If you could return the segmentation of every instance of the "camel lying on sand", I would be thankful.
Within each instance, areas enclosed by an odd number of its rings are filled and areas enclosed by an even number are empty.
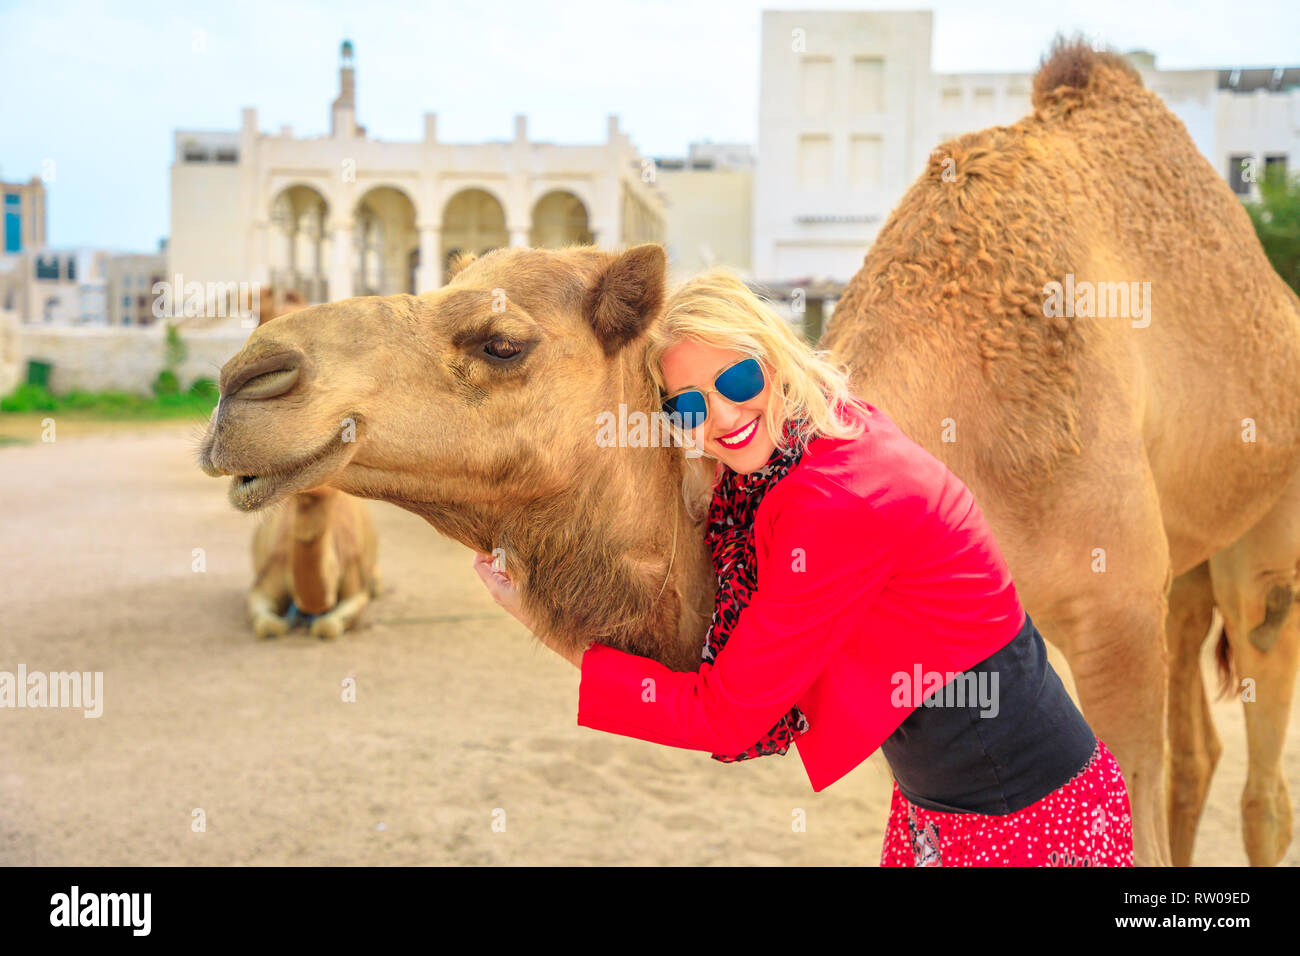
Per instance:
[[[381,587],[377,564],[377,539],[365,502],[330,487],[321,487],[296,493],[255,530],[253,550],[256,577],[247,602],[254,633],[260,638],[282,635],[298,623],[306,625],[311,635],[325,639],[339,638],[352,625]]]
[[[248,610],[255,634],[260,638],[282,635],[298,623],[305,624],[313,636],[329,639],[340,637],[357,619],[372,597],[379,593],[380,582],[377,564],[377,537],[365,502],[326,485],[295,493],[260,524],[254,533],[253,552],[255,580],[248,597]],[[279,310],[264,308],[259,325],[304,307],[300,298],[291,290]],[[275,296],[267,296],[268,306],[275,301]]]
[[[1300,557],[1300,396],[1290,382],[1300,364],[1300,304],[1267,263],[1237,198],[1197,152],[1184,128],[1120,58],[1060,44],[1035,78],[1034,113],[1017,124],[967,135],[943,145],[897,207],[835,311],[826,343],[852,371],[856,393],[881,408],[971,486],[1004,551],[1026,608],[1069,660],[1086,718],[1119,759],[1131,791],[1137,863],[1166,864],[1186,862],[1218,749],[1195,659],[1217,604],[1239,674],[1254,681],[1255,701],[1246,706],[1251,765],[1242,806],[1246,847],[1253,864],[1274,864],[1290,841],[1290,805],[1280,763],[1300,645],[1300,612],[1289,611]],[[311,307],[257,331],[221,371],[221,401],[199,454],[206,473],[232,476],[231,503],[250,511],[319,484],[396,503],[477,552],[502,548],[529,617],[572,647],[595,638],[681,669],[697,669],[714,586],[701,527],[688,517],[681,493],[683,452],[666,447],[603,447],[593,437],[602,411],[656,412],[641,334],[662,305],[665,254],[655,245],[620,252],[505,248],[459,265],[447,287],[422,295],[357,298]],[[1139,283],[1124,316],[1096,317],[1075,283]],[[355,421],[356,441],[341,440],[341,421]],[[1072,300],[1063,313],[1052,300],[1068,287]]]

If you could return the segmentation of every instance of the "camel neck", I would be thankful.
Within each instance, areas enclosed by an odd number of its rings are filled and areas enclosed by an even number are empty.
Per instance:
[[[588,464],[568,487],[524,512],[502,532],[531,585],[524,590],[530,616],[559,639],[579,646],[593,640],[618,646],[682,670],[697,668],[712,609],[714,578],[700,520],[690,517],[683,499],[684,453],[682,448],[628,441],[611,448],[597,441],[593,421],[592,448],[574,449]],[[627,349],[609,393],[611,406],[654,419],[658,396],[644,369],[644,350]]]
[[[330,537],[322,527],[307,537],[301,536],[296,526],[290,559],[294,595],[301,611],[314,614],[323,613],[333,605],[326,566],[329,560]]]
[[[297,496],[290,505],[295,508],[293,530],[295,543],[306,545],[318,543],[329,526],[333,499],[328,498],[304,500]]]
[[[651,448],[634,457],[627,448],[612,467],[598,467],[579,488],[541,504],[537,511],[504,529],[509,564],[511,557],[520,565],[529,585],[524,591],[530,616],[550,633],[579,646],[591,640],[612,644],[680,669],[698,668],[704,635],[711,616],[714,577],[703,539],[703,525],[689,517],[681,497],[681,469],[673,466],[680,449]],[[639,467],[627,468],[628,459],[638,462]]]

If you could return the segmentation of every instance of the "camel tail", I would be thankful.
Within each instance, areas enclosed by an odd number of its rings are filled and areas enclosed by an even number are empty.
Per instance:
[[[1236,684],[1233,673],[1233,658],[1230,644],[1228,638],[1225,622],[1221,630],[1215,649],[1215,660],[1219,678],[1218,699],[1227,699],[1234,691]]]
[[[1122,80],[1143,87],[1140,73],[1126,60],[1114,52],[1094,50],[1079,34],[1069,40],[1058,33],[1048,54],[1043,58],[1033,83],[1032,102],[1035,109],[1042,109],[1066,97],[1087,98],[1105,94],[1099,79],[1101,73],[1116,74]]]

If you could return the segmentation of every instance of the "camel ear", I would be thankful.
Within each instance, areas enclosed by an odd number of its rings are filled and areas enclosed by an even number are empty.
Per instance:
[[[663,302],[666,267],[666,256],[662,245],[650,243],[635,246],[618,255],[608,264],[586,296],[584,315],[590,323],[607,356],[611,356],[641,334],[657,315]]]
[[[459,252],[452,260],[450,264],[448,276],[448,281],[475,261],[477,257],[476,253],[468,252]]]
[[[307,307],[301,296],[296,290],[292,289],[286,292],[283,297],[283,302],[276,306],[277,293],[274,287],[270,287],[261,295],[265,297],[266,306],[260,309],[258,327],[262,325],[289,313]]]
[[[276,300],[279,292],[273,287],[269,287],[263,290],[259,290],[259,305],[258,328],[282,314],[276,310]]]

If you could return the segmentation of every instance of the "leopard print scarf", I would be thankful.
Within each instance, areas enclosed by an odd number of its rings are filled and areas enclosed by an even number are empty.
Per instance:
[[[710,546],[717,585],[714,611],[701,658],[710,665],[726,643],[743,609],[749,602],[757,586],[757,572],[753,528],[754,517],[765,494],[799,462],[807,445],[796,440],[802,423],[787,420],[783,433],[789,450],[775,449],[763,467],[749,474],[739,474],[723,466],[722,475],[715,487],[707,519],[706,542]],[[756,743],[743,753],[732,756],[713,753],[712,758],[724,762],[734,762],[764,755],[785,755],[794,739],[808,730],[808,722],[796,705]]]

